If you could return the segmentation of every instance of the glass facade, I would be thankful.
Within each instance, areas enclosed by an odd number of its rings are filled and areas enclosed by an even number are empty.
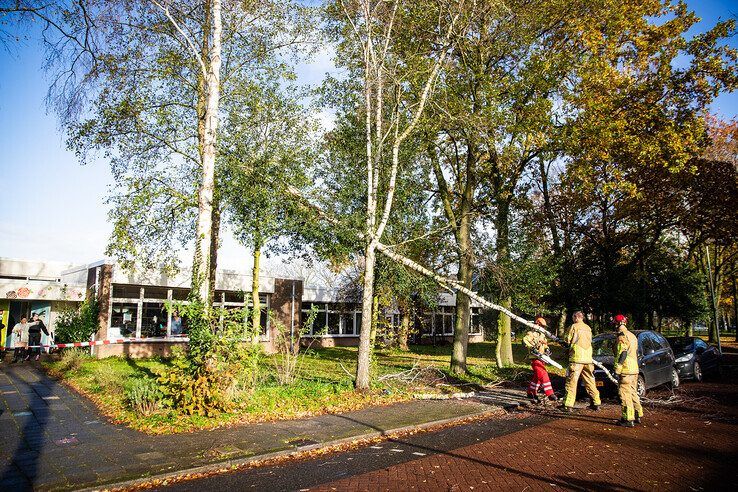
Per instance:
[[[306,302],[302,304],[301,319],[301,325],[305,328],[306,336],[354,336],[358,334],[361,323],[361,313],[358,306],[353,304],[341,303],[316,303]],[[306,326],[313,305],[317,311],[317,315],[311,327]]]
[[[165,337],[169,334],[187,335],[187,319],[183,317],[180,321],[174,320],[175,328],[181,323],[181,330],[177,333],[172,333],[172,316],[167,312],[166,303],[170,300],[181,302],[186,302],[190,289],[122,284],[113,284],[108,335],[108,339],[135,337]],[[214,308],[235,309],[242,308],[246,305],[251,306],[250,297],[242,292],[226,291],[215,291]],[[261,293],[260,300],[261,339],[268,339],[270,295]],[[247,324],[250,320],[244,320],[244,331]]]

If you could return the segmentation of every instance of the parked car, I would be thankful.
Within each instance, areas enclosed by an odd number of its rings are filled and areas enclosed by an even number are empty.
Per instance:
[[[679,374],[675,366],[675,358],[671,347],[665,337],[655,331],[645,330],[632,330],[638,341],[638,355],[639,375],[637,385],[638,394],[643,397],[648,389],[667,384],[674,388],[679,386],[680,381]],[[593,358],[605,366],[614,376],[614,360],[617,341],[614,333],[605,333],[594,337],[592,342],[593,348]],[[610,381],[601,369],[596,367],[594,372],[596,383],[599,389],[606,392],[616,391],[616,385]]]
[[[703,381],[703,376],[718,373],[721,360],[721,353],[717,347],[708,344],[700,338],[696,337],[670,337],[667,339],[671,347],[676,359],[676,367],[681,378],[689,378],[699,381]]]

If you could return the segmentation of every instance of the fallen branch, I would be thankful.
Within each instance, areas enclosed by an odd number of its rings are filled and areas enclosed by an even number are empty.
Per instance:
[[[554,341],[562,343],[563,341],[542,327],[514,313],[505,307],[489,301],[474,291],[445,276],[439,274],[396,252],[389,246],[376,242],[376,249],[389,258],[421,274],[434,280],[442,287],[450,291],[455,290],[465,294],[471,299],[486,307],[505,314],[512,319],[523,325],[539,332]],[[340,221],[328,215],[320,207],[308,201],[295,187],[287,187],[288,193],[300,199],[304,205],[315,211],[321,218],[335,225],[340,225]],[[619,382],[606,367],[597,361],[593,361],[594,365],[601,369],[614,384],[618,386]],[[358,237],[365,239],[365,235],[358,231]]]
[[[353,383],[354,380],[354,375],[347,370],[344,365],[340,362],[339,361],[339,365],[346,374],[350,377]]]

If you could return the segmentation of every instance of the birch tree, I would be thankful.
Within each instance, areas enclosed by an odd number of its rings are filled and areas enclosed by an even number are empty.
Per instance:
[[[460,11],[454,2],[417,2],[361,0],[355,1],[339,0],[329,8],[334,20],[334,31],[343,41],[339,46],[339,53],[344,53],[346,65],[362,80],[362,99],[359,112],[364,122],[365,137],[366,201],[366,215],[364,229],[364,270],[362,292],[362,321],[355,386],[359,390],[367,390],[370,384],[371,328],[376,251],[390,218],[400,164],[400,148],[416,130],[441,67],[446,58],[448,45],[460,15]],[[436,53],[431,60],[416,55]],[[379,202],[380,189],[384,191],[384,204]]]
[[[108,251],[130,264],[139,263],[158,268],[163,261],[172,264],[178,250],[187,245],[194,246],[192,293],[207,305],[211,297],[221,216],[215,177],[220,114],[224,106],[237,105],[240,94],[232,89],[234,82],[267,73],[279,78],[287,66],[280,56],[305,41],[306,31],[302,16],[305,10],[286,0],[251,3],[216,0],[192,2],[165,0],[85,0],[58,5],[44,5],[42,13],[65,33],[74,35],[74,43],[61,35],[47,41],[50,71],[54,74],[49,99],[69,133],[69,145],[83,159],[100,151],[110,161],[118,187],[111,197],[114,232]],[[40,2],[19,2],[36,6]],[[38,15],[24,10],[23,15]]]

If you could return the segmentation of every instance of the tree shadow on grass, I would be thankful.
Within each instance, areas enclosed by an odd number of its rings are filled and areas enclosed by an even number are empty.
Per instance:
[[[143,374],[148,377],[155,379],[160,376],[148,367],[140,363],[139,359],[135,359],[130,357],[124,357],[126,364],[136,371],[137,374]]]

